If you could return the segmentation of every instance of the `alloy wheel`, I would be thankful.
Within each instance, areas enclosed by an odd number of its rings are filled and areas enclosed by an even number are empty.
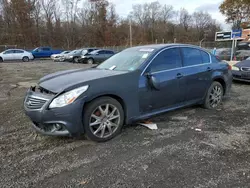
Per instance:
[[[222,88],[217,85],[215,85],[213,89],[211,91],[209,97],[209,103],[212,108],[216,108],[220,103],[222,101],[222,97],[223,93]]]
[[[121,116],[119,111],[118,108],[111,104],[105,104],[98,106],[92,113],[89,122],[89,124],[91,132],[97,137],[100,138],[105,138],[109,137],[115,133],[119,126],[121,120]]]
[[[74,62],[77,63],[78,63],[79,59],[76,57],[75,59],[74,57]]]
[[[89,64],[93,64],[93,59],[88,59],[87,62]]]

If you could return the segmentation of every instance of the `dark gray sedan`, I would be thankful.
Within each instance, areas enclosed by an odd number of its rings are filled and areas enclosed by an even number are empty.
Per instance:
[[[231,68],[227,63],[219,61],[215,56],[196,46],[176,44],[169,44],[167,45],[152,45],[130,48],[116,54],[98,66],[87,69],[80,69],[64,71],[48,75],[40,79],[37,87],[31,87],[27,92],[24,102],[24,106],[25,112],[29,117],[33,123],[34,128],[40,133],[48,135],[67,135],[76,136],[84,133],[90,139],[97,141],[106,141],[114,137],[120,133],[124,124],[130,124],[150,117],[165,112],[192,105],[203,104],[205,108],[214,109],[219,106],[223,98],[230,90],[232,78]]]
[[[92,64],[96,63],[100,63],[106,60],[115,54],[115,52],[111,50],[96,50],[94,51],[93,51],[87,54],[81,56],[81,59],[79,59],[79,62],[84,63]]]
[[[233,78],[234,80],[241,81],[250,82],[250,60],[245,60],[243,61],[242,61],[238,63],[233,66],[232,65],[232,70]]]

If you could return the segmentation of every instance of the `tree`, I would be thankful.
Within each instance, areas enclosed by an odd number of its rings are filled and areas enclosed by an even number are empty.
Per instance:
[[[233,23],[233,29],[240,29],[242,21],[249,21],[250,17],[250,1],[248,0],[224,0],[222,4],[221,4],[219,8],[221,13],[226,16],[226,22],[229,23]]]
[[[191,24],[192,20],[192,17],[186,9],[182,8],[179,13],[179,20],[180,24],[185,30],[185,32],[188,32],[188,30],[192,23]]]

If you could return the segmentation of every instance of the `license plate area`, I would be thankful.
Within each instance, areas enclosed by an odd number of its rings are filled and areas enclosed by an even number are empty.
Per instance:
[[[250,79],[250,72],[248,73],[242,73],[241,77],[243,78],[247,78]]]

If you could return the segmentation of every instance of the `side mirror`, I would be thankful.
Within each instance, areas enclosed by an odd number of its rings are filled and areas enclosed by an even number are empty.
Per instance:
[[[149,82],[150,86],[156,90],[160,90],[160,83],[158,79],[153,75],[149,73],[147,73],[146,76]]]

